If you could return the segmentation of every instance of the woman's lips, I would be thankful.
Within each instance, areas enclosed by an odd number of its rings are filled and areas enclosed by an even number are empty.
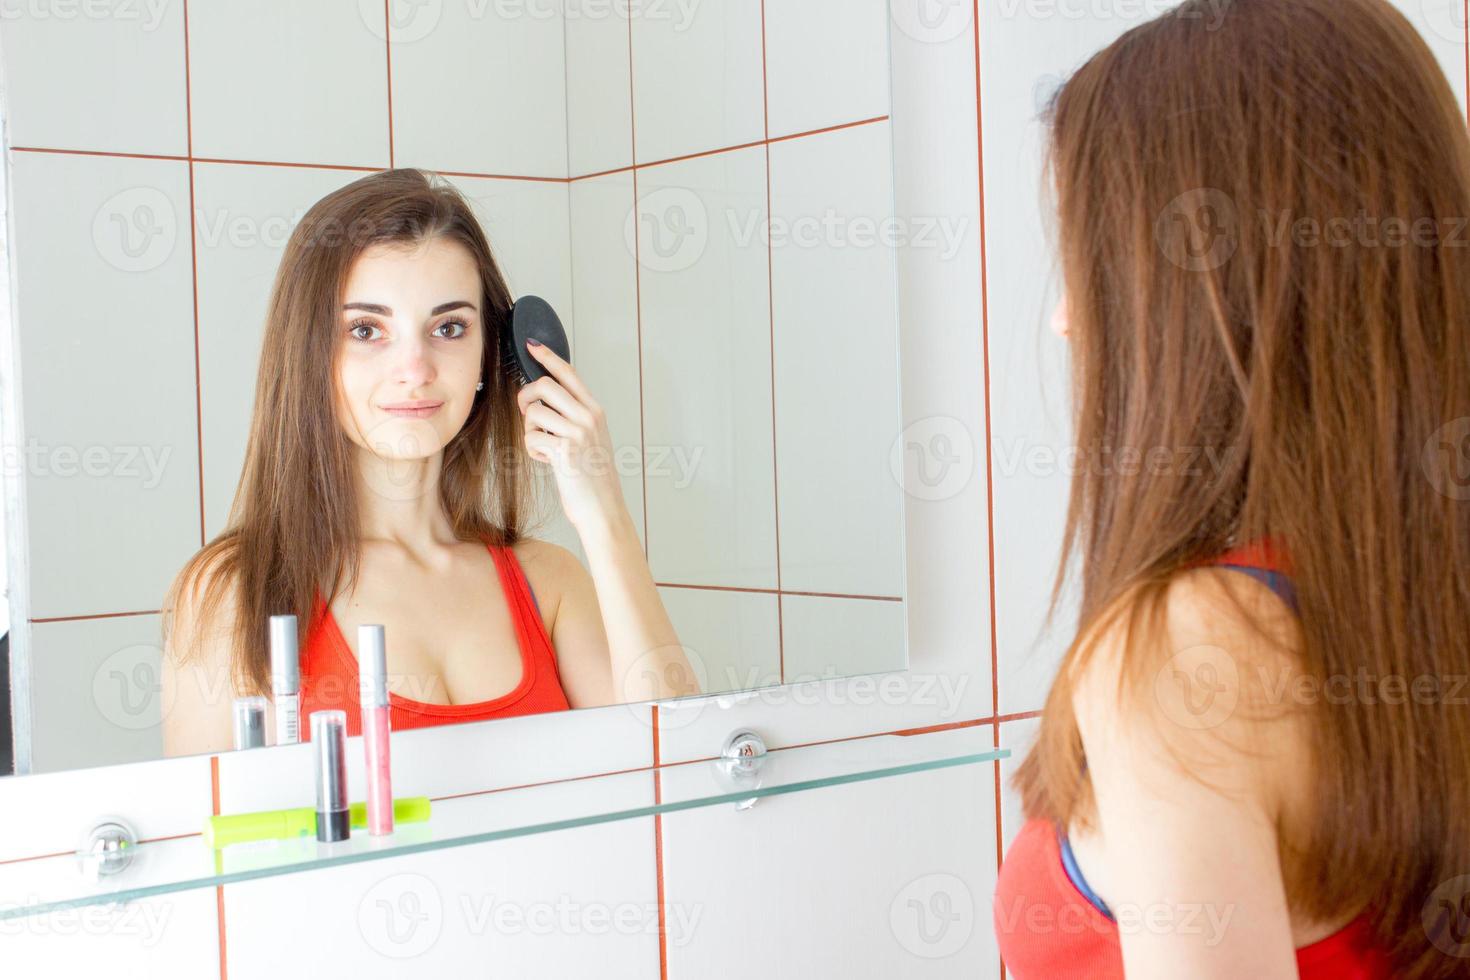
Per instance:
[[[397,407],[393,406],[384,406],[382,410],[391,416],[406,418],[427,418],[436,413],[442,406],[443,402],[436,402],[412,406]]]

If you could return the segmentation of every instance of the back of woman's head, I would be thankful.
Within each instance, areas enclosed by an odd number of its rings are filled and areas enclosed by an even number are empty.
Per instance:
[[[412,249],[438,239],[453,242],[469,254],[482,288],[477,304],[485,330],[480,376],[485,380],[460,431],[444,446],[437,485],[440,504],[459,539],[511,544],[519,535],[535,486],[521,440],[515,381],[501,363],[511,355],[506,335],[512,298],[481,228],[464,196],[443,178],[417,169],[403,168],[370,174],[321,198],[303,216],[286,243],[268,303],[254,405],[241,478],[225,529],[194,556],[178,574],[164,603],[165,643],[181,661],[200,647],[200,633],[216,620],[228,588],[236,591],[235,633],[231,665],[238,687],[260,693],[269,690],[268,617],[294,612],[304,635],[318,587],[325,582],[332,595],[343,582],[355,582],[360,568],[359,478],[352,445],[339,412],[338,360],[346,337],[340,323],[348,274],[366,250],[384,245]],[[191,597],[191,636],[171,637],[171,613],[183,597]]]
[[[1295,705],[1311,716],[1316,761],[1313,794],[1323,808],[1308,849],[1311,882],[1287,871],[1292,908],[1323,919],[1369,902],[1405,977],[1449,976],[1466,962],[1446,954],[1447,921],[1427,918],[1434,888],[1470,870],[1470,621],[1470,231],[1470,146],[1464,113],[1429,48],[1387,0],[1192,0],[1130,32],[1087,62],[1052,99],[1049,155],[1071,338],[1077,466],[1053,611],[1072,555],[1081,558],[1080,636],[1115,612],[1154,609],[1183,567],[1267,536],[1284,546],[1300,605],[1302,669],[1318,679],[1368,677],[1368,693]],[[1074,642],[1046,707],[1041,741],[1017,778],[1030,812],[1065,817],[1090,808],[1067,678],[1090,652]],[[1390,699],[1372,696],[1401,685],[1432,695]],[[1126,448],[1138,465],[1117,462]]]

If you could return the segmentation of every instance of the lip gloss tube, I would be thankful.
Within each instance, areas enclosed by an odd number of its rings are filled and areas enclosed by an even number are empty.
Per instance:
[[[350,836],[350,811],[348,799],[346,762],[346,713],[341,710],[320,710],[310,714],[311,735],[316,763],[316,836],[319,841],[330,842],[345,840]]]
[[[300,741],[299,698],[300,673],[298,650],[298,623],[296,615],[274,615],[269,619],[272,687],[274,706],[275,745],[295,744]]]
[[[384,835],[393,833],[393,807],[390,770],[390,726],[386,668],[385,632],[383,625],[365,624],[359,626],[357,651],[358,655],[362,731],[367,777],[367,811],[369,832],[373,835]]]

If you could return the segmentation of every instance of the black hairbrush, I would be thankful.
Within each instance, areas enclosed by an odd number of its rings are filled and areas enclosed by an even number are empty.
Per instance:
[[[541,297],[526,294],[514,302],[510,312],[510,334],[513,351],[508,366],[513,376],[518,375],[521,384],[528,384],[550,374],[536,359],[527,348],[528,339],[536,339],[566,361],[571,361],[568,339],[562,324],[554,309]]]

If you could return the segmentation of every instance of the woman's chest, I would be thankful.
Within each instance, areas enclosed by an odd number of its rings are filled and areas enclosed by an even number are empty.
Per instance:
[[[517,629],[494,566],[481,550],[482,564],[458,562],[438,572],[418,571],[398,565],[375,564],[365,555],[358,584],[352,593],[338,596],[331,604],[332,615],[352,656],[356,659],[358,627],[363,624],[381,624],[385,629],[389,692],[406,699],[433,704],[461,704],[492,700],[515,690],[524,675]]]

